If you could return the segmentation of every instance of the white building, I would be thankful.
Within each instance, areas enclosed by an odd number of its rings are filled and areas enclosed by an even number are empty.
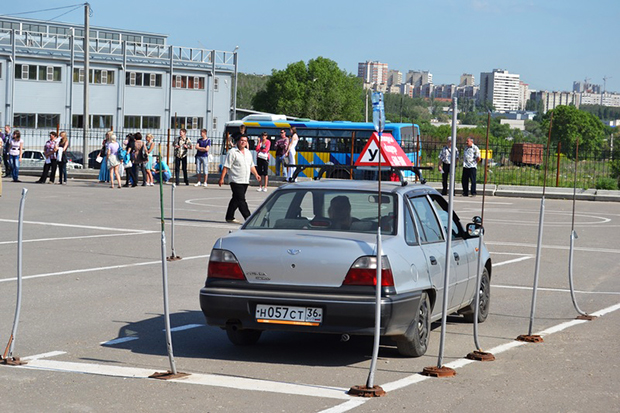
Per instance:
[[[463,73],[460,77],[459,87],[472,86],[476,85],[475,84],[475,77],[471,74]]]
[[[433,76],[429,71],[419,71],[409,70],[406,76],[405,83],[408,83],[414,86],[420,86],[428,84],[432,84],[432,80]]]
[[[387,83],[389,87],[391,87],[399,85],[402,83],[402,72],[401,72],[397,70],[389,70],[388,72]]]
[[[502,112],[515,110],[519,110],[520,100],[520,80],[518,74],[512,74],[505,70],[499,69],[495,69],[491,72],[482,72],[480,78],[480,84],[479,101],[485,101],[489,102],[494,106],[496,111]]]
[[[537,102],[542,101],[543,105],[543,112],[545,113],[550,110],[552,110],[558,106],[563,105],[573,105],[578,108],[581,102],[580,98],[581,94],[577,92],[559,92],[537,91],[530,94],[530,99],[534,100]]]
[[[358,63],[358,77],[363,79],[364,83],[377,84],[388,83],[388,63],[381,63],[377,61],[367,61],[362,63]]]

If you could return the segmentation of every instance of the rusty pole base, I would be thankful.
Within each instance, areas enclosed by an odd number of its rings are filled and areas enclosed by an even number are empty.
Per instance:
[[[12,357],[4,358],[0,357],[0,364],[17,366],[20,365],[24,365],[28,363],[24,361],[21,361],[19,357]]]
[[[456,371],[451,368],[443,366],[441,367],[431,366],[433,367],[425,367],[421,374],[426,376],[435,377],[452,377],[456,375]]]
[[[170,371],[166,371],[168,372],[156,372],[148,377],[150,378],[164,380],[168,380],[177,379],[189,376],[190,374],[186,373],[178,372],[174,374]]]
[[[376,385],[369,389],[366,385],[356,385],[351,387],[347,393],[352,396],[372,398],[370,397],[381,397],[387,394],[380,386]]]
[[[466,357],[468,359],[478,361],[493,361],[495,360],[495,356],[491,353],[485,352],[479,350],[475,350],[475,351],[469,353]]]
[[[172,254],[174,255],[170,255],[172,256],[166,258],[168,262],[169,261],[174,261],[183,259],[179,256]]]
[[[539,335],[520,335],[515,339],[518,341],[533,343],[539,343],[543,342],[543,338]]]
[[[591,321],[598,317],[590,315],[589,315],[580,315],[575,318],[578,320],[584,320]]]

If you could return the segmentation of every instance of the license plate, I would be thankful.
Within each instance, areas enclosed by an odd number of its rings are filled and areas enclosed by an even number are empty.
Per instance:
[[[305,307],[283,306],[258,304],[256,307],[256,321],[260,323],[285,324],[293,325],[318,326],[322,323],[322,308],[310,307]]]

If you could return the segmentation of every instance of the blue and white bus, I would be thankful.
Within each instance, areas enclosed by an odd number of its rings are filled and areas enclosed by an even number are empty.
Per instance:
[[[290,138],[290,127],[296,127],[299,138],[295,165],[353,165],[374,131],[374,125],[370,123],[341,121],[317,121],[301,119],[289,120],[283,115],[250,115],[240,120],[227,122],[225,127],[223,153],[232,145],[233,136],[238,135],[241,125],[245,126],[250,145],[250,150],[254,148],[263,132],[267,132],[271,143],[270,172],[275,175],[275,141],[279,138],[280,132],[283,128]],[[419,166],[420,144],[419,125],[410,123],[386,123],[384,133],[390,133],[400,145],[415,166]],[[333,178],[349,178],[351,173],[349,168],[335,168],[328,177]],[[316,176],[318,170],[307,169],[298,176]]]

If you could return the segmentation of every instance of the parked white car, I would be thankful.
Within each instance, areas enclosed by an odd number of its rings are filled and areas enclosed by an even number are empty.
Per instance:
[[[22,160],[20,166],[20,170],[23,169],[25,170],[30,169],[43,169],[45,162],[45,157],[43,151],[33,150],[24,150],[22,156]],[[69,161],[67,163],[67,169],[81,169],[83,166],[80,164]]]

